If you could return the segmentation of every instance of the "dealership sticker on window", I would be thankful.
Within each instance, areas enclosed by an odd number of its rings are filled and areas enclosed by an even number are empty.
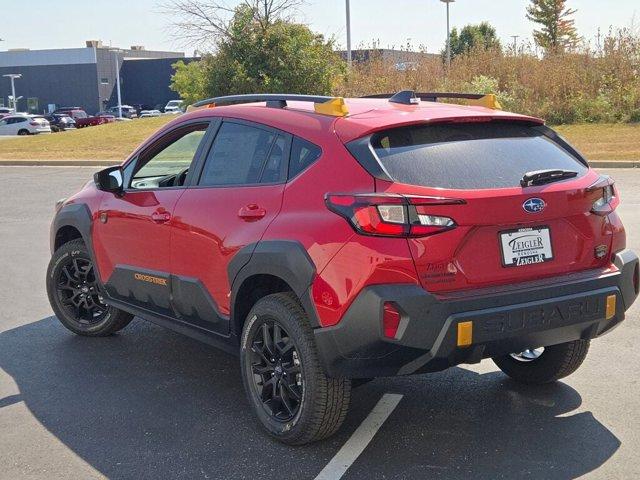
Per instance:
[[[500,238],[503,266],[507,267],[518,266],[522,266],[547,262],[553,259],[553,254],[550,235],[550,229],[547,227],[535,227],[508,231],[500,232]]]

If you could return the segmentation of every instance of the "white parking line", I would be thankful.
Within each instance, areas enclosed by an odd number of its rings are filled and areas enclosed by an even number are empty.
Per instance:
[[[382,425],[398,405],[403,396],[398,394],[384,394],[370,413],[352,435],[349,439],[318,475],[314,480],[337,480],[341,478],[364,450],[373,438]]]

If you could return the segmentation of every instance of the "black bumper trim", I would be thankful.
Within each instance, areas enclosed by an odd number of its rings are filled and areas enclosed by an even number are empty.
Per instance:
[[[579,339],[590,339],[608,332],[624,319],[624,313],[637,298],[632,277],[639,259],[633,252],[626,250],[616,255],[615,263],[620,271],[603,275],[584,276],[550,284],[532,286],[512,291],[486,293],[451,299],[438,298],[416,285],[379,285],[366,288],[360,293],[336,327],[315,329],[316,342],[327,373],[333,377],[364,378],[410,374],[441,370],[462,363],[475,363],[485,358],[523,350],[527,348],[552,345]],[[393,301],[401,311],[406,327],[399,341],[383,338],[381,320],[384,301]],[[470,319],[474,323],[473,344],[465,349],[456,346],[456,324]],[[606,320],[606,297],[616,295],[616,316]]]

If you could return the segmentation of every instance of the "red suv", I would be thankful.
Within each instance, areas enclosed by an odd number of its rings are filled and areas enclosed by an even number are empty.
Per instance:
[[[292,95],[252,95],[215,98],[196,104],[197,109],[172,121],[139,147],[122,165],[102,170],[80,192],[58,204],[51,232],[52,259],[47,274],[48,295],[55,314],[68,329],[83,336],[107,336],[125,327],[135,315],[240,355],[242,376],[252,411],[270,434],[288,444],[301,444],[327,437],[339,428],[347,412],[352,380],[436,371],[489,358],[516,381],[538,384],[555,381],[574,372],[585,358],[591,339],[605,334],[619,324],[638,294],[638,257],[625,248],[625,231],[615,210],[620,201],[613,180],[590,169],[584,158],[539,119],[500,111],[492,96],[399,93],[389,98],[349,99]],[[436,103],[442,96],[470,99],[474,106]]]

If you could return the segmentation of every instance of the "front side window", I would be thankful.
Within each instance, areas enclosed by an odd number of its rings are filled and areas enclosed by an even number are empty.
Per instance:
[[[284,159],[285,139],[274,131],[225,121],[220,128],[213,145],[207,157],[200,181],[200,185],[209,186],[243,185],[265,183],[275,183],[282,180],[282,170]]]
[[[167,138],[161,140],[159,144],[151,148],[151,150],[142,155],[134,173],[131,183],[131,188],[138,189],[144,189],[182,186],[199,147],[203,139],[208,125],[202,124],[193,126],[167,134]]]

